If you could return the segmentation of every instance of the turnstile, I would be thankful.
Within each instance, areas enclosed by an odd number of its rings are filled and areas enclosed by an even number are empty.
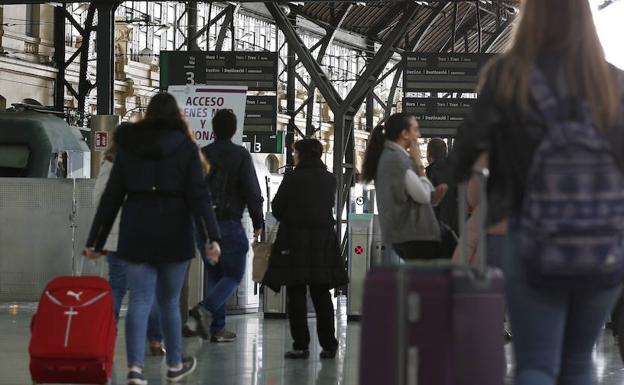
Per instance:
[[[373,245],[374,214],[351,214],[349,225],[349,249],[348,266],[349,280],[347,296],[347,316],[348,320],[357,320],[361,316],[362,300],[366,273],[370,269]]]
[[[263,292],[263,310],[265,318],[286,318],[286,290],[284,287],[277,293],[265,286]],[[267,235],[270,234],[278,223],[274,216],[270,213],[266,213],[265,218],[265,230]]]

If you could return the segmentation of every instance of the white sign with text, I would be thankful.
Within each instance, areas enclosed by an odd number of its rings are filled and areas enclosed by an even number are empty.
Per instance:
[[[247,86],[223,86],[201,85],[184,85],[180,86],[169,86],[168,92],[172,94],[176,99],[179,105],[192,129],[194,138],[202,148],[216,140],[212,126],[212,118],[217,111],[223,109],[228,109],[233,111],[237,118],[237,130],[232,140],[235,144],[242,145],[243,141],[243,130],[245,114],[247,89]]]

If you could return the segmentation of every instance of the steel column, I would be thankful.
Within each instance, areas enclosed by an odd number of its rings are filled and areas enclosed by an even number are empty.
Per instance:
[[[187,51],[198,51],[199,49],[197,42],[197,1],[189,1],[186,3],[187,23],[187,32],[185,41],[187,44]]]
[[[366,132],[372,132],[374,124],[373,120],[374,116],[374,96],[373,98],[374,90],[374,85],[368,92],[366,96],[366,116],[365,114],[366,122]],[[367,39],[366,55],[367,61],[370,65],[374,58],[374,52],[375,46],[374,42],[369,39]]]
[[[295,129],[295,120],[296,116],[295,111],[296,81],[296,75],[297,77],[295,62],[295,50],[292,43],[289,41],[287,48],[287,85],[286,89],[287,103],[287,110],[290,117],[287,126],[285,145],[286,147],[286,165],[293,167],[294,165],[293,151],[292,147],[294,143]],[[296,24],[296,17],[289,17],[289,23]]]
[[[84,32],[80,49],[80,63],[78,91],[78,119],[79,125],[85,126],[87,113],[86,106],[87,101],[86,100],[89,93],[94,87],[92,83],[87,78],[87,74],[89,59],[89,50],[91,38],[91,33],[93,29],[93,22],[96,8],[95,4],[90,4],[87,13],[85,21]]]
[[[215,51],[222,51],[224,42],[228,30],[233,23],[235,14],[237,13],[240,7],[240,3],[236,5],[229,6],[226,10],[227,12],[225,16],[222,24],[220,28],[216,43]],[[235,37],[233,31],[232,30],[232,34],[231,38],[234,43]]]
[[[231,44],[231,51],[235,51],[236,49],[236,42],[235,23],[234,25],[235,19],[235,15],[237,11],[238,7],[236,10],[232,7],[230,7],[231,18],[230,21]]]
[[[114,112],[114,64],[115,60],[114,51],[114,12],[115,4],[106,0],[96,3],[98,13],[97,36],[97,83],[97,115],[112,115]]]
[[[56,76],[54,96],[54,108],[59,111],[64,111],[65,81],[65,52],[66,54],[65,45],[65,14],[61,6],[54,7],[54,60],[58,72]]]

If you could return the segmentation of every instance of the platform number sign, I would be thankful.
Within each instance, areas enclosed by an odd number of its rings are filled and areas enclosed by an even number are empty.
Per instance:
[[[105,151],[108,149],[108,145],[109,133],[106,131],[96,131],[94,137],[94,150],[97,151]]]

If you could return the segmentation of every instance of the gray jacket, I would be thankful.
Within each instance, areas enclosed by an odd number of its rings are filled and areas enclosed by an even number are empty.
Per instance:
[[[440,228],[431,203],[425,204],[416,203],[408,194],[405,185],[405,173],[410,169],[416,172],[416,166],[409,156],[386,141],[377,169],[377,175],[375,180],[381,228],[384,241],[390,244],[394,244],[412,241],[440,241]]]

